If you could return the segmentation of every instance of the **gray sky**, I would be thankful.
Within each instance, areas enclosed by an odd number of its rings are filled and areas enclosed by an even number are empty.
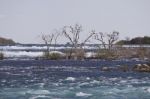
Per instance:
[[[87,34],[90,30],[95,29],[96,31],[107,32],[111,32],[115,30],[120,32],[120,39],[122,39],[128,36],[128,37],[145,36],[145,35],[150,36],[150,0],[0,0],[0,36],[4,37],[11,38],[16,41],[22,43],[40,43],[41,41],[39,37],[37,36],[40,35],[42,31],[46,34],[51,32],[54,29],[58,29],[66,25],[72,25],[76,23],[78,23],[82,25],[84,31],[82,37]],[[59,41],[63,43],[64,39],[61,37]]]

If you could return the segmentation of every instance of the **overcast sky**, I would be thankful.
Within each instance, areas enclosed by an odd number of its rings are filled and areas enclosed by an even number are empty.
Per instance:
[[[84,32],[83,33],[82,38],[84,38],[83,36],[87,35],[90,30],[95,29],[96,31],[107,32],[111,32],[115,30],[120,32],[120,39],[122,39],[128,36],[130,38],[138,36],[146,36],[144,35],[150,36],[150,0],[0,0],[0,36],[8,38],[11,38],[17,42],[24,43],[40,43],[41,41],[38,35],[40,35],[42,31],[46,34],[49,33],[55,29],[59,29],[66,25],[72,25],[76,23],[82,24]],[[61,37],[59,41],[63,44],[64,39]]]

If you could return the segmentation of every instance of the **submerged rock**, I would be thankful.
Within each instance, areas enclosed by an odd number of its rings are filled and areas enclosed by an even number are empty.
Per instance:
[[[129,67],[126,65],[122,66],[120,66],[119,65],[118,70],[121,71],[125,72],[130,71]]]
[[[113,69],[110,67],[105,67],[107,66],[103,67],[102,66],[101,71],[111,71]]]
[[[129,67],[125,65],[126,66],[119,66],[109,67],[105,66],[101,68],[101,71],[120,71],[125,72],[130,71]]]

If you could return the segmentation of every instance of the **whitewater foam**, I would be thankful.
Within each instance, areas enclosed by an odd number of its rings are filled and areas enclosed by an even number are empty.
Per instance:
[[[86,80],[90,80],[90,78],[88,77],[86,77]]]
[[[89,83],[95,84],[99,84],[100,82],[101,81],[94,80]]]
[[[150,93],[150,88],[148,88],[147,91],[148,92]]]
[[[77,80],[73,77],[67,77],[66,80],[69,81],[74,81]]]
[[[38,98],[42,99],[40,98],[44,99],[49,97],[48,96],[42,95],[37,95],[39,96],[34,96],[28,99],[40,99]]]
[[[46,95],[51,93],[47,90],[30,90],[26,92],[29,94],[42,95]]]
[[[79,92],[75,94],[77,95],[75,96],[81,97],[85,97],[92,96],[92,94],[82,93],[84,92]]]

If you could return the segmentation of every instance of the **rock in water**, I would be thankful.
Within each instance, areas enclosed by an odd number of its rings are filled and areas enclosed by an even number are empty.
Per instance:
[[[150,72],[150,65],[146,64],[138,64],[134,66],[132,70],[134,71],[143,72]]]

